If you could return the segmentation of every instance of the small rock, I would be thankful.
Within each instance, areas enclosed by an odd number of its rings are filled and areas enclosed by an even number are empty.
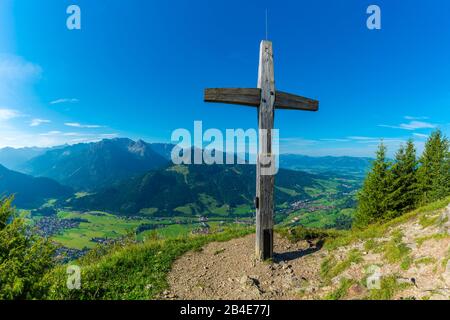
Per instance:
[[[348,293],[348,297],[351,299],[360,298],[366,295],[367,293],[367,289],[361,285],[359,284],[354,284],[349,288]]]
[[[259,281],[257,279],[249,277],[250,276],[244,276],[240,279],[240,283],[243,285],[248,286],[256,286],[256,288],[259,284]]]

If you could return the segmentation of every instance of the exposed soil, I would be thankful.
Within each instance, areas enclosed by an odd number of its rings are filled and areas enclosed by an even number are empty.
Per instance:
[[[275,235],[274,256],[274,262],[256,262],[254,258],[254,251],[255,235],[250,235],[243,238],[235,239],[225,243],[211,243],[205,246],[201,252],[189,252],[176,261],[168,278],[171,290],[165,294],[168,298],[186,299],[295,299],[299,291],[308,286],[313,289],[314,285],[320,285],[317,271],[320,267],[320,262],[324,255],[315,244],[304,241],[293,243],[282,237]]]
[[[409,284],[404,288],[394,293],[393,299],[450,299],[450,269],[448,261],[450,253],[450,236],[441,235],[449,235],[450,221],[450,207],[433,214],[438,218],[432,225],[424,226],[416,218],[393,228],[384,236],[375,239],[380,246],[392,239],[392,232],[401,232],[403,236],[402,242],[411,249],[408,255],[412,263],[406,268],[402,268],[400,262],[387,263],[384,250],[365,251],[364,240],[329,252],[321,247],[320,243],[309,243],[305,241],[294,243],[276,234],[274,252],[276,253],[272,262],[256,262],[254,258],[254,234],[222,243],[210,243],[200,251],[187,253],[177,260],[168,276],[170,288],[160,297],[164,299],[256,299],[321,299],[338,288],[342,278],[350,279],[356,283],[348,289],[343,299],[360,299],[367,298],[369,292],[365,283],[368,267],[378,265],[382,276],[395,276],[397,282]],[[332,255],[338,263],[346,259],[350,250],[358,250],[362,257],[361,262],[353,263],[330,281],[324,281],[320,274],[320,267],[326,257]],[[428,239],[419,244],[417,240],[424,237]],[[441,234],[440,238],[432,237]]]

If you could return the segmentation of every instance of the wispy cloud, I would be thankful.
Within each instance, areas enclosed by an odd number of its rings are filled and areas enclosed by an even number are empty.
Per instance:
[[[421,138],[427,138],[430,136],[426,134],[417,133],[412,134],[416,137]]]
[[[41,132],[40,136],[53,136],[62,134],[62,132],[60,131],[48,131],[50,132],[42,133]]]
[[[118,137],[118,134],[116,133],[109,133],[105,134],[101,134],[100,137],[106,139],[110,139]]]
[[[408,116],[403,117],[407,120],[428,120],[429,118],[430,117],[422,116],[420,117]]]
[[[329,138],[325,139],[320,139],[320,141],[329,142],[347,142],[351,141],[349,139],[333,138]]]
[[[0,121],[3,121],[12,119],[20,116],[20,112],[16,110],[12,109],[2,108],[0,108]]]
[[[420,121],[411,121],[408,123],[403,123],[399,125],[387,125],[383,124],[379,125],[381,127],[399,129],[408,130],[412,131],[420,129],[433,129],[437,127],[437,125],[432,123]]]
[[[347,139],[354,140],[380,140],[380,138],[369,137],[363,136],[351,136],[347,137]]]
[[[20,81],[29,80],[40,76],[42,72],[42,68],[38,65],[27,61],[20,57],[11,55],[0,55],[0,81]]]
[[[50,104],[55,105],[55,104],[70,103],[78,103],[79,101],[79,99],[73,98],[60,98],[62,99],[58,99],[50,102]]]
[[[35,118],[37,119],[32,119],[30,123],[31,128],[32,127],[36,127],[42,125],[40,124],[51,123],[51,121],[46,119],[41,119]]]
[[[83,124],[76,122],[71,122],[63,124],[66,126],[78,128],[101,128],[104,126],[98,125]]]
[[[410,121],[406,123],[402,123],[398,125],[383,124],[377,125],[380,127],[391,128],[396,129],[400,129],[412,131],[422,129],[433,129],[439,126],[435,124],[424,120],[428,120],[429,118],[424,116],[420,117],[412,116],[405,116],[404,119]]]

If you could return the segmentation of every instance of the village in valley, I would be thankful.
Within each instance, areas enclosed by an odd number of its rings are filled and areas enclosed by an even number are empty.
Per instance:
[[[182,215],[177,211],[171,216],[160,217],[156,216],[136,215],[120,215],[113,213],[94,211],[78,211],[71,208],[58,206],[54,201],[48,201],[45,205],[38,209],[23,211],[27,216],[33,231],[42,236],[53,240],[58,246],[57,254],[58,260],[62,263],[80,258],[95,247],[116,244],[124,244],[130,241],[141,242],[151,238],[170,238],[189,235],[204,235],[221,232],[228,226],[252,226],[256,224],[254,208],[248,206],[246,210],[237,212],[229,209],[227,215],[220,215],[207,213],[194,216]],[[348,228],[351,223],[351,213],[354,208],[356,192],[360,185],[360,179],[350,179],[336,178],[327,191],[309,190],[310,196],[276,206],[275,221],[279,226],[294,226],[301,225],[309,227],[338,228]],[[348,221],[343,224],[338,221],[348,212]]]

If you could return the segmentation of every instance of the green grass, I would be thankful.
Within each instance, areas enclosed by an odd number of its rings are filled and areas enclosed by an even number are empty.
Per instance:
[[[402,241],[404,235],[399,231],[397,230],[392,233],[392,239],[384,245],[384,257],[386,261],[392,264],[396,263],[400,263],[401,269],[405,270],[409,269],[410,265],[411,265],[412,261],[411,257],[409,256],[411,249],[405,245]]]
[[[441,262],[443,268],[447,268],[448,264],[450,260],[450,247],[447,252],[446,257],[443,259],[442,264]]]
[[[156,230],[156,231],[159,237],[163,238],[167,238],[182,237],[187,236],[194,228],[194,226],[190,225],[182,225],[174,224],[176,225],[172,225],[159,229]]]
[[[296,242],[304,240],[323,240],[339,236],[339,231],[320,229],[312,228],[308,228],[301,226],[292,228],[276,228],[277,232],[288,239],[292,242]]]
[[[91,193],[85,192],[76,192],[75,194],[75,198],[78,199],[91,195]]]
[[[380,285],[380,289],[371,289],[368,298],[370,300],[391,300],[397,292],[406,289],[411,286],[411,284],[405,283],[399,283],[395,274],[390,276],[382,277]]]
[[[374,239],[368,239],[364,244],[364,250],[368,252],[374,250],[379,247],[379,242]]]
[[[184,176],[184,179],[186,183],[188,183],[187,178],[187,177],[189,174],[189,170],[188,166],[182,165],[178,165],[176,166],[172,166],[167,169],[167,171],[171,171],[175,172]]]
[[[414,263],[416,266],[425,265],[434,264],[438,261],[435,258],[431,257],[425,257],[418,259],[414,261]]]
[[[360,251],[356,249],[352,249],[348,254],[346,258],[340,262],[336,260],[334,256],[329,256],[322,262],[320,272],[322,279],[326,282],[330,282],[334,278],[339,275],[350,267],[353,263],[357,264],[363,261],[362,256]]]
[[[346,297],[347,294],[350,287],[356,282],[353,280],[345,278],[340,279],[340,283],[339,287],[335,290],[327,294],[324,298],[324,300],[340,300]]]
[[[364,229],[357,229],[346,231],[342,231],[340,236],[327,240],[325,244],[325,248],[332,250],[342,246],[345,246],[358,241],[365,241],[372,239],[380,238],[386,235],[390,229],[412,219],[443,208],[450,204],[450,196],[441,200],[422,207],[387,222],[378,224],[371,225]]]
[[[58,214],[58,218],[63,219],[70,219],[79,218],[87,220],[89,222],[81,222],[77,228],[66,229],[60,234],[53,236],[52,239],[53,240],[68,248],[82,249],[87,248],[91,249],[95,247],[96,243],[92,241],[92,238],[101,238],[116,239],[125,236],[136,229],[140,225],[144,223],[151,223],[151,220],[142,219],[140,220],[127,220],[117,216],[102,212],[95,212],[83,213],[67,211],[60,211]]]
[[[140,212],[141,214],[151,216],[157,213],[159,209],[157,208],[144,208],[140,210]]]
[[[248,215],[252,213],[254,211],[250,205],[240,205],[235,208],[234,209],[234,214],[237,215]]]
[[[450,235],[446,233],[437,233],[435,234],[426,236],[415,239],[416,242],[419,247],[423,245],[426,241],[433,240],[441,240],[450,238]]]
[[[300,195],[301,194],[296,191],[292,189],[276,186],[276,189],[293,197]]]
[[[44,208],[52,207],[56,204],[57,200],[58,199],[48,199],[46,203],[41,206]]]
[[[190,215],[195,215],[195,211],[194,204],[189,204],[187,205],[178,207],[173,210],[179,213],[183,213],[181,214],[192,216]]]
[[[437,223],[439,219],[439,215],[430,216],[428,215],[422,215],[419,219],[419,224],[424,228],[437,224]]]
[[[80,290],[68,290],[66,286],[66,266],[62,266],[55,269],[45,277],[44,282],[50,288],[47,299],[79,299],[83,300],[108,299],[126,300],[130,299],[141,300],[154,299],[163,291],[168,288],[167,275],[174,260],[186,252],[192,250],[198,250],[206,244],[215,241],[226,241],[249,234],[254,229],[244,228],[231,228],[221,233],[205,236],[191,236],[182,238],[165,240],[153,240],[138,244],[130,244],[124,247],[117,246],[110,249],[106,254],[99,249],[93,251],[76,263],[81,267],[81,280],[82,286]]]

